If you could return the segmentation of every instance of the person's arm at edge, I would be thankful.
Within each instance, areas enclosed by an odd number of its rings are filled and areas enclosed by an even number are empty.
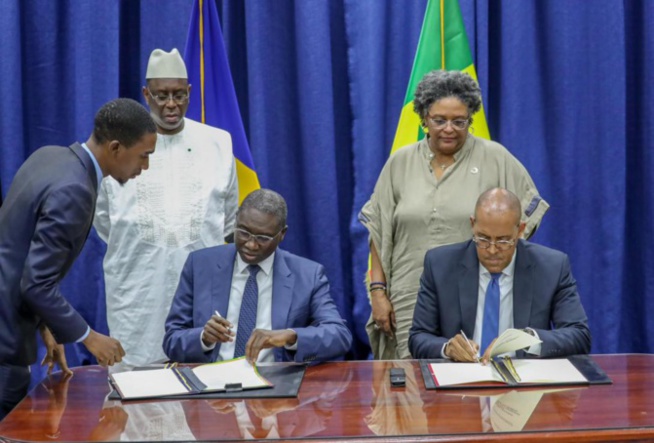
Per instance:
[[[343,356],[349,351],[352,343],[352,335],[346,324],[345,320],[342,318],[330,293],[330,286],[322,265],[317,265],[314,271],[314,280],[310,303],[310,324],[303,327],[296,327],[296,325],[286,325],[297,334],[297,351],[291,351],[284,349],[292,359],[298,362],[313,361],[325,361]]]
[[[441,358],[444,346],[448,342],[448,338],[440,336],[438,294],[435,286],[431,263],[432,251],[428,251],[425,257],[424,262],[423,272],[420,279],[420,287],[414,312],[413,323],[409,332],[409,349],[412,356],[417,359],[428,358]]]
[[[165,323],[165,333],[163,343],[164,353],[174,362],[203,363],[210,362],[211,352],[202,350],[201,337],[204,325],[194,325],[193,320],[194,292],[194,263],[195,253],[190,253],[184,265],[179,283]]]
[[[568,256],[563,254],[560,271],[559,283],[552,301],[551,321],[554,326],[554,330],[532,328],[542,341],[540,357],[544,358],[561,357],[570,355],[591,353],[591,335],[586,314],[581,302],[577,288],[576,281],[572,275]]]
[[[394,336],[394,332],[396,328],[395,312],[389,298],[387,289],[383,290],[379,289],[370,292],[370,298],[373,320],[379,327],[382,332],[390,337]],[[371,239],[370,243],[371,265],[371,282],[387,284],[387,280],[382,267],[377,250],[373,241]]]
[[[541,197],[537,188],[529,173],[521,162],[505,149],[504,153],[506,160],[506,188],[516,194],[520,200],[523,212],[522,216],[522,220],[526,222],[526,227],[523,233],[523,239],[529,239],[534,235],[538,228],[544,216],[548,211],[550,207],[549,203]]]
[[[64,267],[74,253],[73,246],[84,242],[87,227],[86,223],[93,208],[93,192],[80,183],[73,183],[52,190],[44,202],[29,249],[21,282],[21,291],[26,302],[45,324],[59,344],[76,342],[86,334],[89,327],[87,323],[60,292],[59,282],[66,270]]]
[[[234,243],[234,233],[236,217],[239,203],[239,188],[236,167],[234,158],[232,158],[232,163],[229,182],[227,189],[225,200],[224,228],[223,228],[225,243]]]

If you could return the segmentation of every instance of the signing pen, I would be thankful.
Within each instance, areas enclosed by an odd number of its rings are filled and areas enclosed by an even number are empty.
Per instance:
[[[215,309],[214,314],[217,316],[222,319],[223,319],[227,320],[218,312],[220,311],[216,310]],[[232,328],[230,327],[227,328],[229,329],[227,330],[232,331]]]
[[[478,362],[479,362],[479,358],[477,355],[477,353],[471,343],[463,330],[459,330],[461,334],[468,344],[471,350],[475,356],[475,360]]]

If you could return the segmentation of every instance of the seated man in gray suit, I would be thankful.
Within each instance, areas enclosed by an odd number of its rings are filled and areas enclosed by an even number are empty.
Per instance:
[[[260,189],[249,194],[244,200],[237,214],[234,245],[223,245],[191,252],[184,266],[179,283],[165,326],[164,351],[171,360],[182,362],[209,362],[245,356],[250,362],[273,361],[324,361],[342,356],[350,349],[352,336],[340,315],[330,294],[329,284],[321,265],[277,248],[286,233],[287,206],[282,196],[270,190]]]
[[[480,350],[484,352],[498,335],[508,328],[524,329],[543,342],[525,350],[528,356],[547,358],[589,353],[591,346],[591,336],[567,255],[520,239],[526,223],[521,222],[521,207],[517,197],[506,189],[496,188],[484,192],[478,199],[471,222],[473,238],[469,241],[436,248],[427,252],[409,339],[409,349],[414,358],[449,358],[455,361],[474,362]]]

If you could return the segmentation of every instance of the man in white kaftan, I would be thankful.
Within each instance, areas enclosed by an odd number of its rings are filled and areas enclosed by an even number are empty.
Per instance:
[[[122,363],[113,367],[114,372],[167,360],[162,348],[165,321],[188,253],[201,248],[222,244],[233,231],[238,202],[238,187],[230,133],[184,118],[188,104],[189,86],[184,62],[175,48],[169,53],[156,49],[151,55],[146,76],[147,84],[143,91],[158,129],[156,155],[150,157],[149,169],[139,180],[122,185],[111,179],[104,180],[98,197],[94,225],[99,235],[108,244],[104,264],[107,316],[110,335],[120,340],[126,353]]]

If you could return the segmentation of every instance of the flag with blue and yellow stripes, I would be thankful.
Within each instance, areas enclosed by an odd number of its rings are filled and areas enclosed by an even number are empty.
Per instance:
[[[195,0],[192,12],[184,57],[188,73],[189,82],[192,86],[187,116],[203,123],[226,130],[231,134],[237,172],[239,189],[239,204],[251,192],[260,187],[242,121],[224,44],[215,1],[209,0]]]

